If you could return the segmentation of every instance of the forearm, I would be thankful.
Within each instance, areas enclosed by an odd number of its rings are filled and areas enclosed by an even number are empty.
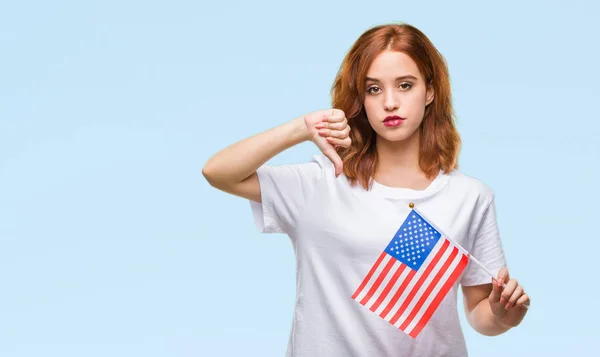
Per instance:
[[[207,180],[214,186],[218,187],[241,182],[252,174],[262,165],[279,153],[293,146],[309,139],[308,131],[305,123],[303,117],[299,117],[281,125],[235,143],[218,152],[208,160],[202,171]]]
[[[509,330],[512,326],[506,324],[502,322],[501,318],[493,314],[487,297],[479,302],[475,308],[471,312],[467,314],[467,318],[472,327],[478,332],[487,336],[493,336],[501,334]]]

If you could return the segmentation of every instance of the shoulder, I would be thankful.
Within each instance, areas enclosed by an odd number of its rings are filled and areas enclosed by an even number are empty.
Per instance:
[[[455,169],[448,174],[449,178],[449,184],[451,189],[464,195],[470,196],[479,199],[477,200],[486,204],[494,200],[494,192],[490,186],[489,186],[481,180],[475,177]]]
[[[295,181],[307,183],[319,181],[325,176],[328,171],[331,171],[331,176],[334,177],[334,167],[330,160],[323,154],[314,154],[310,159],[299,162],[276,164],[264,164],[256,171],[261,181],[269,178],[274,181],[286,182],[287,181]]]
[[[303,170],[315,170],[319,171],[334,170],[333,164],[324,154],[321,153],[317,154],[313,154],[309,160],[305,160],[300,162],[287,163],[276,166],[280,167],[292,167]]]
[[[322,179],[327,178],[335,178],[335,168],[331,160],[322,153],[311,155],[311,159],[309,161],[299,165],[305,170],[311,171],[312,175],[318,176]]]
[[[335,171],[334,166],[330,159],[323,154],[324,153],[320,153],[318,154],[314,154],[311,159],[310,162],[318,165],[320,169],[324,171],[328,170]]]

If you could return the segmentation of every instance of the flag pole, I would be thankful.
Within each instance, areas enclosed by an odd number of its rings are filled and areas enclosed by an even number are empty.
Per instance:
[[[473,260],[472,261],[489,274],[492,278],[496,279],[497,277],[479,261],[465,249],[446,234],[440,229],[434,225],[432,221],[426,217],[423,213],[414,207],[414,203],[409,203],[409,207],[417,213],[422,217],[435,229],[439,232],[447,239],[452,242],[455,246],[468,256],[469,261]],[[529,308],[529,304],[523,304],[522,306],[527,309]],[[502,283],[504,289],[506,287],[506,283]]]

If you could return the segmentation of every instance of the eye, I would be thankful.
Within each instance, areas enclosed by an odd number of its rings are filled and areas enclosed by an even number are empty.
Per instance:
[[[408,90],[412,88],[413,84],[408,82],[404,82],[399,86],[404,90]]]
[[[368,87],[367,92],[371,94],[375,94],[379,92],[380,90],[380,88],[375,86],[373,86],[369,88]],[[373,91],[376,90],[375,92]]]

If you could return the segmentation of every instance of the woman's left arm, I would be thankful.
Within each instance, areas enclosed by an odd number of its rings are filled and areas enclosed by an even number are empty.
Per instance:
[[[499,335],[520,324],[528,310],[523,305],[529,304],[530,299],[515,279],[510,279],[507,268],[503,268],[499,271],[497,279],[492,279],[492,284],[487,284],[472,286],[463,286],[464,305],[467,318],[470,324],[475,330],[484,335],[489,336]],[[504,282],[506,282],[506,286],[502,287]]]

